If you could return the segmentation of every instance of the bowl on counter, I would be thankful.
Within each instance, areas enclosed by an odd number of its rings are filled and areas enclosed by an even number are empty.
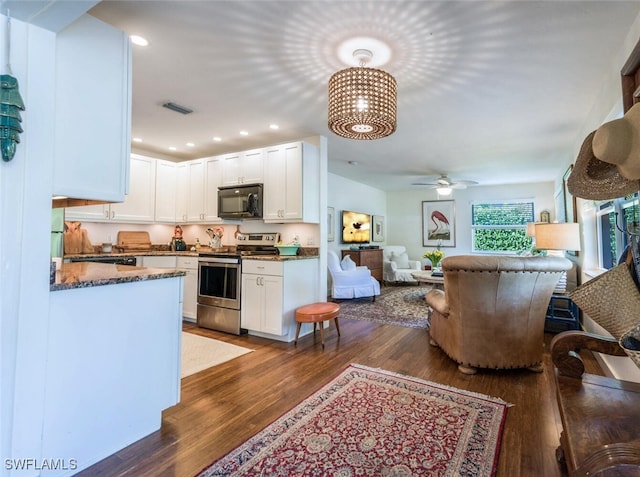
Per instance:
[[[278,249],[278,254],[282,256],[293,256],[297,255],[298,250],[300,246],[301,245],[297,244],[295,245],[276,245],[277,251]]]

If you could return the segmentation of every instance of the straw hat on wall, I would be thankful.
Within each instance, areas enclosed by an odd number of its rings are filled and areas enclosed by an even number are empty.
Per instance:
[[[632,180],[640,180],[640,104],[634,104],[622,118],[605,123],[597,130],[593,140],[593,151],[595,156],[602,161],[616,165],[621,175],[627,179]]]
[[[599,159],[594,153],[594,137],[598,134],[595,130],[585,138],[572,171],[567,182],[567,186],[572,195],[585,199],[600,200],[613,199],[626,196],[640,189],[640,180],[631,180],[622,175],[617,165]],[[606,132],[602,137],[603,144],[608,142],[608,135]],[[638,161],[640,165],[640,148]]]

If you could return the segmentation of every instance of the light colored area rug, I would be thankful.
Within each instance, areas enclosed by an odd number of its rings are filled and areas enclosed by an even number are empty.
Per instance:
[[[508,404],[502,400],[383,370],[352,364],[336,378],[260,432],[200,473],[198,477],[227,476],[397,476],[459,476],[490,477],[495,475],[504,423]]]
[[[341,307],[340,318],[346,318],[414,328],[428,328],[429,309],[425,301],[425,293],[432,288],[423,286],[393,286],[391,287],[383,287],[379,296],[372,302],[370,298],[347,300],[337,300]]]
[[[203,370],[230,360],[250,352],[254,350],[221,341],[204,337],[190,333],[182,332],[182,349],[181,378],[191,375]]]

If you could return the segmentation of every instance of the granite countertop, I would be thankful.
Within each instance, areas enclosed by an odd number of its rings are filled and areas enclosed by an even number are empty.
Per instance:
[[[178,270],[109,264],[93,262],[74,262],[70,263],[62,263],[61,268],[56,271],[55,282],[50,285],[50,291],[69,290],[69,289],[93,287],[107,285],[184,276],[186,272]]]

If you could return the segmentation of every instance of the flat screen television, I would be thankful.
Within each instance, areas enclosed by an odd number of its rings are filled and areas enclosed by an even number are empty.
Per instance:
[[[353,244],[366,244],[370,242],[371,238],[371,217],[369,214],[344,210],[342,212],[342,243]]]

